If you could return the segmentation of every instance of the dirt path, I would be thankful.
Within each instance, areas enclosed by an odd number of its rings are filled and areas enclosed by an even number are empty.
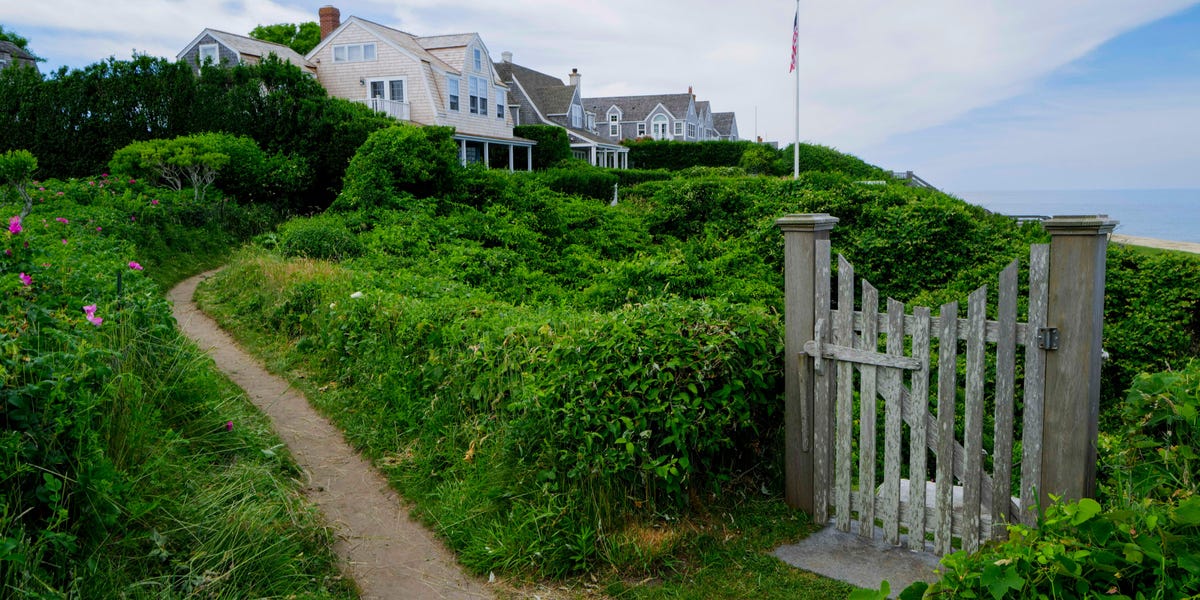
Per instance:
[[[192,299],[197,284],[215,272],[209,272],[185,280],[170,291],[167,297],[174,302],[174,313],[182,332],[196,342],[272,421],[275,429],[310,480],[306,494],[321,509],[338,538],[334,549],[343,560],[343,571],[359,585],[363,599],[473,599],[493,597],[482,584],[464,574],[449,551],[421,525],[411,520],[405,507],[380,474],[346,443],[342,434],[310,406],[304,396],[285,381],[267,372],[256,360],[242,350],[216,323],[197,309]]]

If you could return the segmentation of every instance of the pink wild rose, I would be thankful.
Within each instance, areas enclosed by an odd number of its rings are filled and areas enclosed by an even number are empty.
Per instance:
[[[23,272],[19,273],[19,278],[23,285],[30,286],[32,282],[32,277]]]
[[[94,315],[97,308],[96,304],[91,305],[87,305],[83,307],[87,320],[95,326],[99,326],[103,323],[103,319]]]
[[[14,235],[21,233],[22,229],[21,220],[19,216],[12,216],[9,220],[9,224],[8,228],[10,233]]]
[[[69,224],[69,220],[67,218],[61,217],[57,217],[55,220],[58,222],[65,224]]]
[[[133,261],[128,262],[128,267],[133,270],[139,271],[143,271],[143,266],[138,263],[139,262]]]

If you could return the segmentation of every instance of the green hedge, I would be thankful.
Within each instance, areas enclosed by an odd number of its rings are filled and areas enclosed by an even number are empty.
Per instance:
[[[533,149],[533,169],[538,170],[543,170],[548,168],[572,157],[569,140],[566,130],[561,127],[545,125],[520,125],[513,128],[514,136],[532,140],[537,142]]]

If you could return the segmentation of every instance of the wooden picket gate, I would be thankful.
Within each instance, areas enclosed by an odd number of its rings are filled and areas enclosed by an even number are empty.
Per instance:
[[[826,215],[794,215],[779,220],[786,238],[787,330],[786,470],[788,502],[847,532],[853,524],[864,538],[881,534],[887,542],[943,554],[959,549],[974,550],[989,539],[1005,536],[1008,522],[1036,523],[1036,507],[1044,505],[1048,493],[1074,498],[1093,495],[1103,286],[1103,246],[1115,223],[1104,217],[1060,217],[1046,222],[1053,241],[1030,249],[1028,312],[1025,322],[1018,321],[1018,266],[1016,260],[999,275],[995,320],[988,319],[987,285],[968,296],[966,318],[961,318],[957,301],[940,306],[936,317],[928,307],[911,308],[889,298],[882,312],[877,290],[866,280],[856,281],[852,264],[839,255],[835,297],[828,234],[836,220]],[[1016,367],[1020,353],[1024,367],[1022,389],[1018,396]],[[992,418],[991,441],[984,443],[985,414]],[[965,362],[965,381],[959,385],[960,356]],[[1022,438],[1014,440],[1015,420],[1021,422]],[[852,465],[857,443],[858,465]]]

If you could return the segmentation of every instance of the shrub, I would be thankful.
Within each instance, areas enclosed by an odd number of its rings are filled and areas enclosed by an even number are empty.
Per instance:
[[[345,221],[334,215],[295,219],[279,227],[279,247],[286,256],[296,256],[316,259],[337,260],[356,257],[363,253],[364,247],[357,237],[346,228]]]
[[[357,152],[347,168],[344,189],[331,208],[342,211],[375,208],[403,208],[408,198],[423,199],[441,195],[454,189],[461,168],[458,161],[458,151],[452,139],[454,129],[446,127],[422,127],[406,124],[399,124],[371,134]]]
[[[550,169],[541,173],[539,179],[547,187],[560,193],[584,196],[601,200],[611,200],[613,196],[613,190],[618,181],[618,177],[607,170],[584,165],[574,167]]]
[[[572,157],[569,139],[566,130],[561,127],[546,125],[522,125],[513,127],[513,135],[519,137],[536,141],[537,145],[533,149],[533,169],[538,170],[543,170]]]

